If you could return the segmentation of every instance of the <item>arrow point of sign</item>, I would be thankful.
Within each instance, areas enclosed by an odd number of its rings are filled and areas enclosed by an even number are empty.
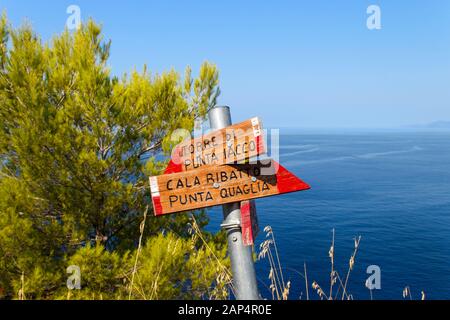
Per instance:
[[[168,174],[182,172],[182,164],[180,163],[178,164],[176,163],[172,160],[170,160],[164,172],[164,174]]]
[[[278,166],[278,170],[276,176],[277,177],[278,189],[280,193],[285,193],[299,191],[303,190],[307,190],[311,188],[307,183],[303,181],[278,163],[274,161],[275,166]]]

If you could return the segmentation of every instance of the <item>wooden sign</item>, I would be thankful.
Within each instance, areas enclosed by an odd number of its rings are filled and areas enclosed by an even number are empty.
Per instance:
[[[255,200],[246,200],[241,202],[241,222],[242,238],[244,246],[250,246],[254,244],[254,241],[259,231],[259,229],[256,211]]]
[[[217,165],[230,164],[244,162],[250,158],[266,153],[266,147],[262,128],[262,124],[259,118],[256,117],[220,130],[214,131],[197,138],[184,140],[173,149],[171,159],[165,172],[167,174],[176,172],[193,170],[205,165]]]
[[[203,208],[229,203],[276,195],[291,192],[309,189],[308,185],[270,158],[268,161],[251,164],[221,165],[203,165],[195,170],[150,177],[150,188],[155,215],[160,215]]]

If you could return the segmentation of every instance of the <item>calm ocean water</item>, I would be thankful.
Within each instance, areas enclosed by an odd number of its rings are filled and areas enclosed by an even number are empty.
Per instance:
[[[353,249],[355,235],[362,237],[354,269],[350,276],[348,288],[354,299],[370,299],[370,294],[364,283],[369,275],[365,271],[369,265],[378,265],[381,270],[381,290],[373,290],[373,299],[402,299],[403,288],[409,285],[414,298],[419,299],[421,290],[425,292],[427,299],[450,299],[450,133],[422,132],[380,133],[305,133],[280,136],[280,163],[311,185],[311,190],[256,200],[260,229],[269,224],[274,230],[285,275],[292,283],[290,299],[305,298],[305,282],[298,272],[303,273],[303,264],[307,264],[309,283],[316,280],[327,292],[329,288],[330,260],[328,256],[332,235],[331,230],[335,228],[335,264],[337,270],[343,278],[348,270],[348,262]],[[270,299],[267,261],[259,261],[256,265],[260,291],[264,297]],[[210,229],[216,230],[222,218],[221,208],[214,208],[208,211],[211,218]],[[257,237],[257,245],[265,239],[262,231]],[[310,297],[316,299],[318,295],[309,287]]]

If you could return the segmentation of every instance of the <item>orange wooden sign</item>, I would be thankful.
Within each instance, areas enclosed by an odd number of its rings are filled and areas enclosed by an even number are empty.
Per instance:
[[[226,165],[219,166],[215,165],[203,165],[195,170],[150,177],[151,194],[155,215],[160,215],[203,208],[229,203],[276,195],[291,192],[309,189],[308,185],[270,158],[268,161],[255,163]]]
[[[259,155],[266,153],[266,148],[263,135],[262,124],[259,118],[256,117],[240,123],[232,125],[220,130],[214,131],[193,139],[188,139],[182,142],[175,147],[172,152],[172,157],[166,169],[165,173],[172,173],[193,170],[205,165],[217,165],[230,164],[242,162]]]

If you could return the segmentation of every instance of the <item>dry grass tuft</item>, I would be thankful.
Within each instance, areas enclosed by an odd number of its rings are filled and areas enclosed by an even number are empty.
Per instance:
[[[267,239],[261,243],[260,248],[260,252],[258,255],[258,260],[262,259],[267,257],[270,265],[270,269],[268,277],[271,282],[269,288],[271,291],[273,301],[274,300],[287,300],[289,295],[290,287],[290,282],[285,283],[277,246],[273,231],[270,226],[265,226],[264,230]]]
[[[327,295],[317,281],[313,281],[311,286],[321,300],[353,300],[353,295],[348,292],[348,286],[351,273],[354,268],[359,247],[360,247],[361,236],[354,237],[354,249],[349,259],[347,272],[344,280],[336,269],[335,260],[335,229],[332,229],[332,240],[328,255],[330,259],[331,268],[330,273],[330,287]],[[258,259],[268,258],[270,267],[269,278],[271,282],[270,287],[272,295],[272,299],[282,300],[287,300],[288,298],[291,285],[290,281],[285,284],[277,247],[273,231],[270,226],[266,226],[264,230],[267,239],[261,243]],[[304,263],[304,269],[303,274],[292,268],[287,269],[294,271],[304,278],[305,283],[306,299],[310,300],[307,268],[306,263]],[[403,298],[413,300],[410,287],[407,285],[403,290]],[[371,301],[373,299],[372,290],[367,279],[365,285],[369,289]],[[421,291],[421,300],[425,300],[426,296],[424,291]]]

